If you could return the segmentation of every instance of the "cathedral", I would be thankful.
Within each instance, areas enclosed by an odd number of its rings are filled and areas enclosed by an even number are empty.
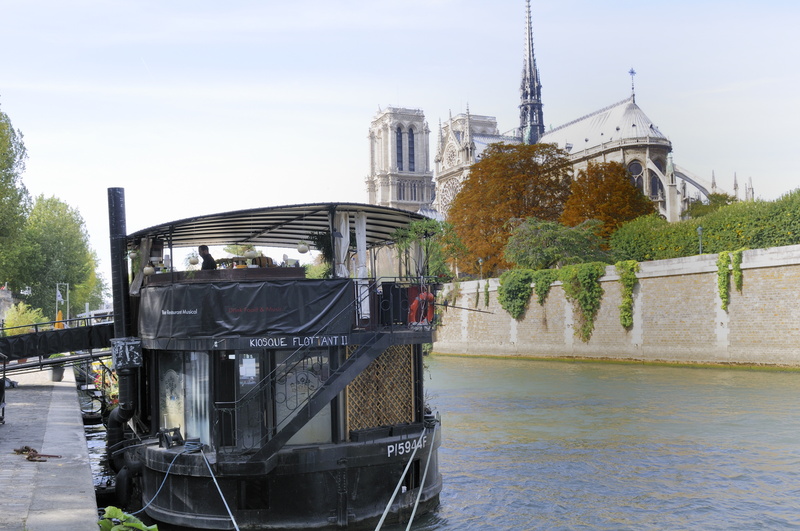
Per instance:
[[[591,162],[618,162],[627,168],[635,185],[654,202],[660,215],[669,221],[678,221],[690,202],[719,192],[714,177],[708,182],[673,162],[671,142],[645,114],[636,102],[633,81],[630,96],[616,103],[546,131],[544,127],[540,81],[534,53],[530,0],[526,0],[526,39],[520,93],[520,122],[518,127],[501,135],[495,117],[470,114],[469,109],[439,124],[433,169],[430,165],[429,129],[422,110],[390,107],[379,112],[369,127],[370,171],[366,181],[370,203],[426,213],[443,218],[473,165],[489,144],[500,142],[515,144],[551,143],[567,152],[576,174]],[[745,187],[745,200],[754,198],[751,183]],[[734,193],[738,196],[738,184],[734,179]],[[632,81],[635,72],[630,70]]]

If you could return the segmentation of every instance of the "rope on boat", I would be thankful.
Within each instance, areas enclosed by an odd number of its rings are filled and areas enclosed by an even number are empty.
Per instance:
[[[405,468],[395,489],[374,531],[379,531],[383,524],[399,491],[411,465],[414,457],[417,451],[422,444],[422,440],[427,431],[427,425],[423,430]]]
[[[166,471],[163,479],[158,489],[149,501],[139,510],[129,514],[136,515],[144,511],[158,496],[164,486],[174,463],[178,457],[186,453],[202,450],[202,446],[200,443],[188,442],[184,444],[184,449],[180,452],[176,453],[169,465]]]
[[[209,462],[204,453],[201,444],[200,451],[202,456],[207,466],[213,480],[222,500],[231,520],[236,531],[239,531],[239,528],[230,508],[220,487],[214,474]]]
[[[240,531],[236,521],[222,492],[208,460],[205,455],[202,443],[196,442],[186,442],[182,451],[178,452],[173,458],[166,471],[163,479],[158,489],[149,501],[140,510],[129,514],[135,515],[144,511],[157,497],[165,484],[173,465],[179,456],[189,453],[200,452],[207,466],[213,480],[236,531]]]
[[[434,424],[431,443],[429,447],[429,453],[426,461],[426,465],[422,476],[419,489],[413,509],[406,528],[406,531],[410,531],[423,491],[428,470],[433,452],[435,435],[437,424]]]

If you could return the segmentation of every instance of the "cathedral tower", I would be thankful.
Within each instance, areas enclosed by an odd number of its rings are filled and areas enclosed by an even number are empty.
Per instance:
[[[544,133],[544,127],[541,94],[541,84],[539,80],[539,74],[534,55],[531,17],[530,0],[526,1],[526,27],[524,63],[520,90],[521,94],[520,109],[520,133],[524,144],[536,144]]]
[[[370,170],[366,180],[369,203],[383,206],[387,206],[416,212],[424,208],[429,208],[433,198],[432,172],[430,166],[429,139],[429,130],[422,110],[390,107],[378,113],[371,123],[369,132],[370,154]]]

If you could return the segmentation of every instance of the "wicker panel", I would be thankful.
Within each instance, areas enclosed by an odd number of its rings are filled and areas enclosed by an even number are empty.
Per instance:
[[[393,345],[386,350],[361,373],[347,388],[348,425],[350,431],[412,422],[414,407],[413,384],[413,351],[411,345]],[[358,347],[352,345],[348,352],[348,356]]]

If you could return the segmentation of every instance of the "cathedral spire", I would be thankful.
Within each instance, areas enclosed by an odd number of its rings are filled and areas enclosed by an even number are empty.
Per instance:
[[[535,144],[544,133],[544,129],[541,96],[541,87],[538,70],[536,66],[533,45],[530,0],[526,0],[526,35],[524,63],[520,90],[521,94],[520,109],[520,127],[523,143],[528,144]]]

